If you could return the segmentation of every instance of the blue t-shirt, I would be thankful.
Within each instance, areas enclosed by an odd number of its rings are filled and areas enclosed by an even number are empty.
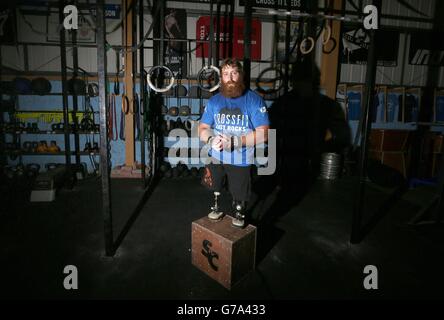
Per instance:
[[[267,109],[264,100],[258,94],[248,89],[245,94],[236,98],[229,98],[225,97],[220,93],[210,98],[200,121],[212,127],[216,134],[223,134],[239,136],[247,134],[260,126],[269,125],[269,121]],[[220,152],[213,149],[210,150],[210,155],[223,163],[241,166],[246,166],[254,164],[254,147],[244,147],[236,149],[232,152],[224,150]]]

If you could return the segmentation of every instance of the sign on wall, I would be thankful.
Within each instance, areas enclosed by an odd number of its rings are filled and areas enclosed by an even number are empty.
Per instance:
[[[252,0],[248,0],[249,1],[251,2],[251,6],[254,7],[258,7],[274,9],[288,9],[289,5],[290,5],[291,10],[300,10],[306,7],[305,4],[305,0]],[[239,5],[241,6],[245,6],[245,4],[246,0],[239,0]]]
[[[164,64],[170,68],[176,78],[179,76],[187,76],[187,53],[188,45],[187,41],[179,41],[173,39],[179,39],[183,40],[187,39],[186,10],[171,8],[166,10],[166,15],[164,21],[165,28],[164,33],[165,37],[168,41],[164,43],[165,47]]]
[[[230,19],[226,19],[222,16],[220,20],[219,47],[219,57],[225,57],[228,53],[228,48],[231,44],[233,47],[233,57],[239,59],[244,59],[244,32],[245,24],[243,19],[234,17],[233,20],[233,37],[231,41],[229,38],[229,31]],[[251,28],[251,60],[261,60],[261,25],[260,21],[256,19],[252,19]],[[202,16],[197,20],[196,27],[196,39],[201,40],[209,40],[210,18],[209,16]],[[209,46],[208,42],[197,43],[199,47],[196,51],[197,57],[203,57],[208,58],[209,54]],[[216,18],[213,18],[214,44],[216,41]],[[216,52],[212,52],[214,58]]]
[[[368,31],[363,28],[358,28],[344,27],[344,30],[340,46],[341,58],[341,63],[350,64],[367,64],[368,56],[368,50],[370,43],[370,39]],[[399,32],[384,30],[376,30],[376,41],[375,45],[376,47],[377,65],[381,66],[392,67],[396,66],[397,64],[399,41]]]
[[[90,10],[80,10],[78,17],[77,42],[80,43],[96,43],[96,37],[95,25],[96,17],[96,9],[94,5]],[[47,42],[60,42],[60,28],[59,15],[58,11],[50,13],[47,19]],[[121,6],[116,4],[106,4],[104,8],[105,19],[121,20]],[[67,29],[65,32],[65,39],[67,43],[71,43],[71,35]]]
[[[206,3],[210,4],[210,1],[212,0],[181,0],[181,2],[198,3]],[[225,4],[229,4],[230,2],[230,0],[219,0],[221,2],[219,3]],[[213,0],[214,5],[217,1],[217,0]]]
[[[409,65],[414,65],[444,66],[444,44],[442,40],[444,36],[444,34],[440,33],[424,32],[419,33],[412,33],[410,36]]]
[[[90,17],[88,13],[78,15],[78,24],[77,35],[76,33],[78,43],[96,43],[96,35],[95,31],[90,24],[92,23],[86,20]],[[60,42],[60,29],[61,25],[59,19],[59,12],[51,12],[47,19],[47,42]],[[69,30],[65,30],[65,41],[69,44],[71,41],[71,35]]]
[[[121,6],[117,4],[105,4],[104,11],[105,15],[105,19],[120,19],[120,16]],[[96,9],[94,5],[90,10],[95,19],[96,16]]]

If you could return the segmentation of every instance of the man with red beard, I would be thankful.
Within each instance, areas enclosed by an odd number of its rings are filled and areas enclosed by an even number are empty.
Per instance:
[[[234,218],[231,223],[237,227],[245,227],[245,208],[251,192],[251,167],[254,162],[254,147],[258,144],[267,142],[269,125],[268,113],[264,100],[257,94],[246,88],[243,79],[243,68],[239,61],[228,58],[221,64],[221,83],[220,92],[209,100],[199,125],[199,134],[200,140],[208,144],[211,148],[209,152],[211,162],[205,167],[204,183],[210,190],[220,192],[226,177],[228,184],[228,189],[233,199]],[[224,213],[217,212],[212,212],[207,216],[213,220],[220,220]]]

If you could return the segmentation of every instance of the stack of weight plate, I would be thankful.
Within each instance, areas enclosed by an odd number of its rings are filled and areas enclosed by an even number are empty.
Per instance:
[[[322,179],[332,180],[336,179],[340,176],[342,169],[342,162],[341,155],[334,153],[323,153],[321,157],[320,170],[320,176],[318,176]]]

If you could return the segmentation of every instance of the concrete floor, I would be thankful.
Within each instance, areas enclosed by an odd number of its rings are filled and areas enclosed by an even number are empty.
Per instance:
[[[276,190],[255,187],[253,215],[258,226],[257,267],[229,291],[191,264],[191,223],[207,214],[211,201],[210,195],[200,184],[198,178],[162,179],[138,214],[132,215],[143,193],[138,180],[112,180],[114,239],[126,229],[114,257],[104,256],[104,240],[100,180],[92,179],[79,182],[73,190],[62,189],[53,203],[31,203],[25,199],[6,197],[0,230],[0,278],[2,299],[228,299],[282,300],[291,299],[386,299],[396,298],[443,299],[444,237],[442,225],[421,224],[414,227],[406,224],[432,196],[431,187],[419,187],[409,191],[388,210],[360,244],[349,244],[355,182],[351,176],[334,181],[318,180],[300,201],[276,206]],[[375,211],[389,196],[389,190],[370,186],[365,203],[364,222],[368,221]],[[63,288],[64,267],[73,264],[78,270],[78,290],[67,290]],[[366,290],[363,285],[366,265],[376,265],[378,273],[378,290]],[[223,206],[228,207],[229,197],[224,195]]]

